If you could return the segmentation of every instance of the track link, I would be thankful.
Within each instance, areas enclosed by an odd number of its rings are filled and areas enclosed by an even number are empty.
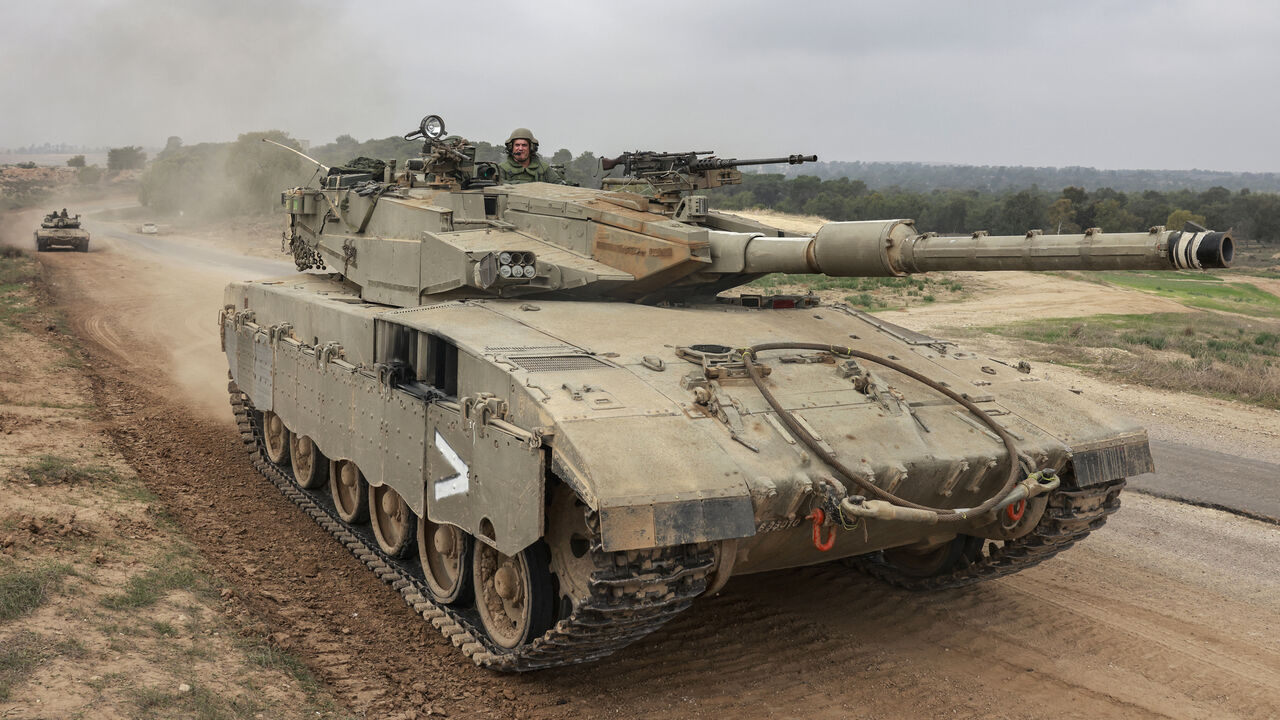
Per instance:
[[[387,584],[400,593],[404,601],[479,666],[495,670],[521,672],[598,660],[655,631],[692,603],[705,589],[714,557],[709,545],[686,545],[639,551],[605,552],[600,545],[597,517],[588,513],[588,527],[595,533],[590,551],[596,567],[588,585],[588,592],[569,616],[560,620],[541,637],[513,651],[496,646],[488,638],[474,609],[445,606],[433,602],[417,562],[391,558],[380,550],[369,528],[349,526],[338,517],[325,490],[307,491],[296,484],[291,469],[278,466],[265,459],[261,415],[232,381],[227,388],[241,438],[255,468]]]
[[[954,567],[928,577],[917,577],[906,573],[884,560],[882,552],[850,559],[850,564],[869,575],[892,585],[912,590],[935,590],[960,587],[982,581],[1015,573],[1038,564],[1058,554],[1105,524],[1107,517],[1120,508],[1119,494],[1127,481],[1121,480],[1084,489],[1060,489],[1050,494],[1047,506],[1041,519],[1028,535],[1001,544],[991,541],[985,542],[972,553],[963,555]]]

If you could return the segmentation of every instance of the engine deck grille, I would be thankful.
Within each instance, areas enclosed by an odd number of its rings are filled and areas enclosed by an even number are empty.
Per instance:
[[[562,355],[560,356],[538,356],[508,357],[507,360],[530,372],[540,372],[592,370],[613,367],[607,363],[593,357],[585,355]]]

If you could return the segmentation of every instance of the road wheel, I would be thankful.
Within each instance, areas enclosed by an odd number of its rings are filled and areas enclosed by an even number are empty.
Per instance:
[[[355,463],[349,460],[331,460],[329,483],[330,493],[338,515],[346,522],[356,524],[365,522],[368,518],[368,488],[367,483]]]
[[[472,574],[477,608],[483,627],[496,645],[508,649],[514,649],[541,636],[552,626],[555,600],[545,546],[539,542],[510,557],[481,542],[476,542],[472,556]]]
[[[464,605],[473,598],[473,590],[471,566],[474,543],[472,536],[453,525],[435,523],[424,517],[418,520],[417,539],[420,561],[425,581],[432,596],[438,602],[451,605]]]
[[[329,462],[314,443],[308,436],[289,432],[289,453],[295,479],[300,486],[306,489],[317,489],[327,483],[329,475]]]
[[[416,535],[416,516],[399,494],[389,486],[369,486],[368,505],[375,538],[383,551],[393,557],[403,557],[414,547]]]
[[[278,415],[270,411],[263,411],[262,417],[265,451],[268,460],[278,466],[289,465],[289,431]]]

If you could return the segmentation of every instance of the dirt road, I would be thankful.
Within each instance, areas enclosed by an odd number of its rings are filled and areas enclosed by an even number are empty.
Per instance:
[[[838,565],[734,578],[719,596],[700,600],[690,612],[647,640],[597,665],[518,676],[497,675],[473,667],[431,628],[252,471],[240,453],[223,394],[225,371],[214,326],[227,276],[244,268],[193,265],[192,255],[155,253],[129,242],[127,235],[97,243],[92,252],[41,254],[60,303],[94,353],[89,372],[119,448],[239,595],[247,619],[267,625],[283,646],[305,660],[345,706],[368,717],[695,718],[923,718],[1255,718],[1280,716],[1280,533],[1274,525],[1152,497],[1126,493],[1124,508],[1107,526],[1064,555],[1020,574],[962,590],[921,595],[890,589]],[[228,237],[226,247],[240,253],[253,243]]]

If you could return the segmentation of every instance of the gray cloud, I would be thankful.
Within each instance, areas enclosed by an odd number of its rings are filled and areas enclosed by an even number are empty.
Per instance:
[[[48,142],[161,145],[170,134],[191,142],[230,140],[243,131],[277,129],[319,143],[346,132],[362,139],[404,133],[427,111],[443,114],[451,130],[476,139],[501,140],[516,124],[533,127],[546,147],[611,153],[635,148],[710,149],[740,157],[811,151],[826,159],[1280,171],[1280,152],[1270,134],[1280,101],[1271,89],[1280,59],[1280,13],[1262,0],[1087,2],[676,2],[618,3],[543,1],[341,3],[331,0],[272,2],[44,2],[6,5],[0,12],[0,98],[0,147]]]

